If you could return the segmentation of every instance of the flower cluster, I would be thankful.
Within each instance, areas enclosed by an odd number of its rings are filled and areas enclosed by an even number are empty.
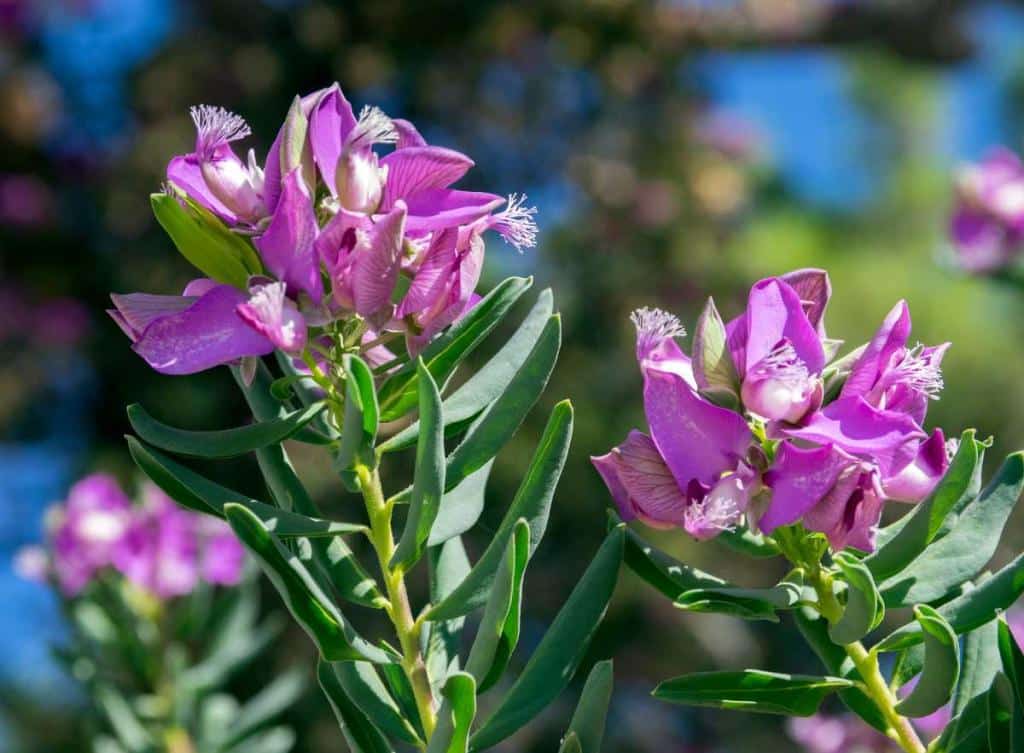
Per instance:
[[[133,341],[135,350],[156,370],[170,374],[186,374],[280,350],[299,357],[309,343],[344,327],[346,342],[358,345],[392,333],[405,335],[409,351],[415,354],[437,333],[455,321],[473,305],[484,258],[484,233],[493,230],[518,249],[535,245],[534,211],[521,198],[451,188],[475,163],[460,152],[428,144],[410,122],[389,118],[377,107],[364,107],[358,116],[337,85],[296,99],[262,166],[251,149],[243,162],[231,145],[251,134],[243,118],[218,107],[200,106],[191,110],[197,133],[194,152],[172,159],[167,169],[167,192],[245,247],[247,279],[231,281],[205,278],[192,281],[179,296],[135,294],[113,296],[112,316]]]
[[[136,586],[161,599],[188,595],[201,581],[221,585],[236,585],[241,578],[244,564],[244,549],[227,524],[217,519],[183,510],[153,484],[144,485],[139,504],[134,504],[113,477],[105,474],[93,474],[82,479],[72,487],[65,502],[52,508],[47,517],[48,541],[45,549],[29,548],[18,554],[18,569],[24,575],[41,579],[51,577],[67,597],[77,597],[96,578],[109,569],[115,570]]]
[[[824,533],[833,547],[871,550],[885,499],[916,504],[929,494],[948,467],[947,447],[941,429],[929,435],[922,429],[929,400],[937,398],[942,386],[940,364],[948,344],[932,347],[908,344],[912,322],[905,302],[897,303],[870,342],[833,363],[840,343],[825,336],[824,316],[832,288],[825,271],[807,269],[757,282],[751,289],[746,312],[725,324],[710,300],[700,319],[689,358],[675,341],[685,333],[677,318],[663,311],[643,309],[634,314],[648,434],[635,431],[608,454],[593,459],[625,519],[639,519],[654,527],[682,527],[697,539],[708,539],[739,524],[745,516],[748,524],[770,534],[779,527],[801,522],[809,530]]]
[[[1005,267],[1015,260],[1024,246],[1024,167],[1017,155],[1004,147],[994,151],[978,164],[969,165],[960,171],[956,184],[957,203],[951,219],[950,232],[952,242],[956,250],[958,263],[967,270],[979,273],[993,272]]]

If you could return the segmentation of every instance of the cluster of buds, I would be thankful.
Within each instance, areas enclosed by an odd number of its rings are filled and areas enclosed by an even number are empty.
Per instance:
[[[1004,147],[994,151],[979,163],[969,165],[961,169],[956,179],[956,204],[950,223],[950,237],[957,254],[957,263],[970,272],[987,273],[1001,270],[1014,262],[1024,247],[1024,167],[1016,154]]]
[[[404,334],[409,352],[416,355],[435,334],[457,320],[474,304],[484,256],[483,234],[492,229],[518,250],[535,244],[534,211],[520,198],[451,188],[475,163],[460,152],[428,144],[411,123],[388,117],[377,107],[364,107],[358,116],[337,85],[296,98],[262,166],[251,149],[243,162],[231,145],[251,133],[244,119],[219,107],[199,106],[191,111],[198,132],[194,152],[170,160],[166,190],[225,244],[224,233],[246,263],[243,275],[192,281],[179,296],[135,294],[113,296],[112,316],[133,341],[135,350],[157,371],[184,375],[280,350],[296,358],[342,330],[347,344],[359,345]]]
[[[832,289],[825,271],[807,269],[757,282],[751,289],[746,312],[725,324],[710,299],[698,323],[689,357],[675,341],[685,333],[677,318],[663,311],[644,309],[633,314],[649,435],[634,430],[620,446],[592,460],[608,486],[624,519],[638,519],[654,527],[681,527],[698,539],[709,539],[744,522],[768,535],[780,527],[801,522],[807,530],[823,533],[835,550],[850,546],[871,552],[885,499],[916,504],[930,493],[948,467],[947,447],[941,429],[929,435],[922,429],[929,400],[937,398],[942,386],[940,364],[947,346],[909,346],[911,319],[905,302],[897,303],[870,342],[834,362],[840,343],[825,336],[824,315]]]
[[[182,509],[152,484],[143,485],[138,504],[132,501],[113,477],[105,474],[93,474],[78,481],[70,490],[66,501],[54,506],[47,514],[47,541],[45,547],[30,547],[18,553],[17,568],[23,576],[41,580],[52,580],[66,597],[72,598],[81,595],[94,580],[116,572],[135,586],[160,599],[184,596],[192,592],[201,581],[217,585],[235,585],[241,580],[244,564],[244,549],[226,522]]]

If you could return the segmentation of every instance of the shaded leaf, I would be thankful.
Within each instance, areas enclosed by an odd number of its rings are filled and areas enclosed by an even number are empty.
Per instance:
[[[352,701],[345,692],[330,663],[321,659],[317,666],[318,681],[332,708],[352,753],[394,753],[393,748],[380,731]]]
[[[839,677],[794,675],[754,670],[695,673],[675,678],[661,683],[653,692],[655,698],[676,704],[798,716],[809,716],[814,714],[825,697],[835,691],[852,687],[851,681]]]
[[[464,672],[456,672],[449,676],[442,690],[443,701],[438,716],[438,724],[427,748],[427,753],[467,753],[469,744],[470,729],[476,714],[476,691],[474,677]]]
[[[611,660],[605,660],[594,665],[587,678],[578,704],[569,725],[566,738],[575,737],[582,753],[600,753],[607,713],[612,694],[613,678],[613,665]]]
[[[940,708],[950,700],[959,677],[960,666],[959,642],[952,628],[937,611],[926,605],[918,605],[914,607],[914,616],[924,635],[925,659],[920,679],[910,694],[896,705],[895,710],[902,715],[915,718],[927,716]]]

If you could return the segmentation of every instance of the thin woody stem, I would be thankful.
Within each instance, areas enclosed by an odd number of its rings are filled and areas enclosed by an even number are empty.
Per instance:
[[[403,656],[403,668],[412,686],[426,737],[429,742],[436,725],[436,715],[433,696],[420,646],[420,631],[422,623],[414,619],[411,609],[402,571],[391,568],[390,562],[395,550],[391,524],[392,506],[384,501],[379,473],[361,464],[356,469],[370,521],[370,539],[377,555],[390,605],[388,612],[396,630]]]

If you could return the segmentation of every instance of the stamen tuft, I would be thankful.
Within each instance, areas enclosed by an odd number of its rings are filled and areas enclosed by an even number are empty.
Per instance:
[[[677,316],[660,309],[644,307],[634,311],[630,318],[636,329],[638,350],[646,353],[655,348],[667,339],[686,336],[686,331]]]
[[[521,252],[525,248],[531,248],[536,246],[538,230],[535,218],[538,210],[535,206],[525,207],[526,195],[513,193],[508,196],[506,208],[501,212],[494,216],[492,227],[501,235],[504,240]]]
[[[750,376],[759,379],[770,379],[795,386],[803,386],[810,378],[810,374],[806,365],[798,355],[789,341],[783,341],[752,368]]]
[[[251,130],[244,118],[221,107],[208,105],[201,105],[190,108],[190,114],[197,130],[197,152],[204,157],[208,157],[213,150],[222,145],[245,138],[251,135]]]
[[[887,380],[892,385],[903,384],[933,400],[937,400],[944,386],[944,382],[940,365],[931,353],[926,353],[923,345],[919,343],[913,348],[907,351],[900,363],[896,365]]]
[[[391,118],[386,115],[378,106],[364,106],[360,113],[358,120],[348,139],[349,147],[355,149],[368,148],[374,144],[390,144],[397,143],[399,134]]]

